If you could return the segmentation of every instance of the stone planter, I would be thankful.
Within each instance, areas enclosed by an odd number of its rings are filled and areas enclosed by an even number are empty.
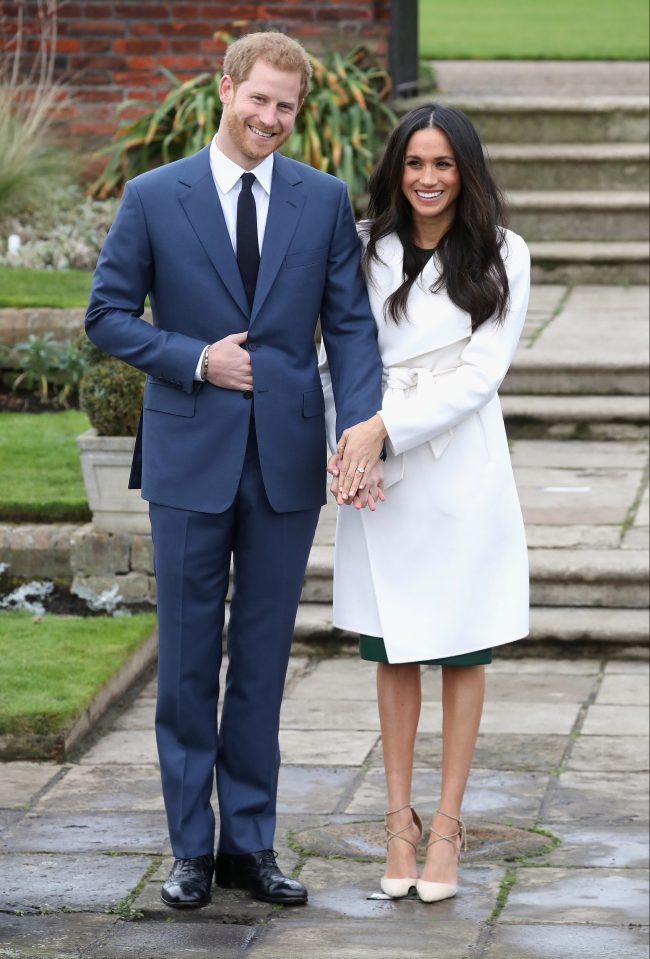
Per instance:
[[[90,429],[76,438],[80,451],[82,469],[89,505],[93,515],[93,527],[99,531],[113,533],[150,533],[150,526],[147,502],[141,499],[139,490],[128,490],[128,482],[135,439],[131,437],[98,436],[95,429]]]

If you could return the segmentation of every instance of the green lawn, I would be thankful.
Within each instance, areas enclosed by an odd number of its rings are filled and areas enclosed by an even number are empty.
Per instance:
[[[39,270],[20,267],[0,267],[0,307],[39,307],[86,308],[88,301],[92,276],[91,272],[71,271]]]
[[[451,3],[438,0],[419,0],[420,54],[425,59],[605,59],[642,60],[648,58],[648,0],[500,0],[455,0]]]
[[[0,413],[0,521],[84,521],[90,518],[81,471],[76,436],[90,427],[86,415],[80,411],[71,410],[55,413],[30,414],[26,413]]]
[[[80,617],[45,615],[39,623],[30,613],[0,612],[0,735],[46,735],[65,730],[90,703],[99,690],[151,633],[155,626],[155,615],[147,613],[124,617]]]

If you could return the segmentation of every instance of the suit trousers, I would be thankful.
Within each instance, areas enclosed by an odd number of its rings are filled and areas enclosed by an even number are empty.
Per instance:
[[[253,418],[236,499],[226,511],[217,514],[196,512],[150,503],[157,591],[159,646],[156,733],[165,806],[173,854],[178,858],[192,858],[214,851],[215,821],[211,800],[216,775],[220,819],[219,850],[233,855],[273,848],[280,754],[278,741],[280,710],[298,604],[320,509],[281,513],[273,511],[267,499],[261,472]],[[225,604],[232,556],[233,583],[227,641],[228,659],[221,720],[218,724],[219,679]]]

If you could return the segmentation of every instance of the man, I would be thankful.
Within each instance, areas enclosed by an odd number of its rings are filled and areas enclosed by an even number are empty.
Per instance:
[[[214,142],[195,155],[147,173],[127,184],[121,206],[97,264],[86,322],[87,333],[98,346],[148,373],[132,479],[149,502],[158,593],[159,653],[156,728],[164,797],[175,863],[162,889],[162,901],[177,908],[207,904],[214,870],[219,886],[249,889],[256,898],[280,904],[306,903],[305,887],[283,875],[272,853],[279,763],[278,733],[281,699],[303,577],[325,490],[324,406],[313,339],[319,315],[338,409],[337,434],[374,414],[381,406],[381,368],[374,324],[359,269],[358,241],[344,184],[275,152],[290,134],[310,81],[310,63],[302,47],[280,33],[259,33],[238,39],[228,49],[219,90],[224,113]],[[229,661],[220,727],[216,725],[222,628],[231,557],[235,574],[228,631]],[[215,823],[210,802],[216,773],[221,829],[216,860],[213,855]],[[378,450],[347,467],[356,486]],[[154,326],[141,319],[147,294],[152,304]]]

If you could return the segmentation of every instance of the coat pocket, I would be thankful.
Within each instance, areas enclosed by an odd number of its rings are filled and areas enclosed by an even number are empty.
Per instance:
[[[313,417],[325,414],[325,410],[324,396],[321,388],[303,392],[303,417]]]
[[[188,394],[180,390],[155,383],[147,382],[145,388],[143,405],[144,409],[172,414],[185,417],[191,417],[195,415],[196,393]]]
[[[321,265],[326,263],[329,251],[329,247],[323,247],[304,251],[286,255],[285,264],[287,269],[293,269],[310,266]]]

